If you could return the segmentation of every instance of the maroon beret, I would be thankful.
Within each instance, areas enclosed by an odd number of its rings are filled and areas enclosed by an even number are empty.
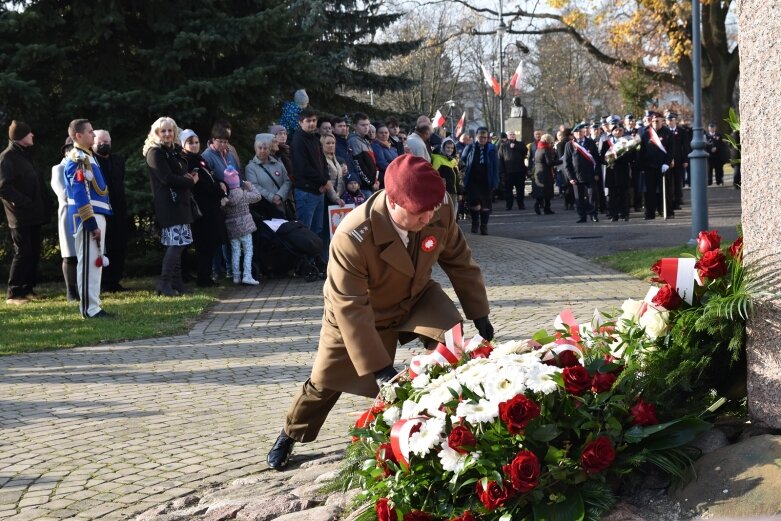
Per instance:
[[[427,160],[411,154],[403,154],[391,162],[386,169],[384,180],[386,193],[389,199],[406,210],[415,213],[432,210],[444,201],[445,193],[445,183],[443,179]]]

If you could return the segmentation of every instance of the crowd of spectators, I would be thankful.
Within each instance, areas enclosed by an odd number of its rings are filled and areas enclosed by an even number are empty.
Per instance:
[[[645,211],[645,219],[656,218],[656,211],[670,219],[682,203],[681,190],[686,178],[689,135],[685,126],[677,124],[677,115],[648,113],[642,125],[630,118],[605,117],[601,122],[562,126],[556,136],[537,130],[528,144],[513,131],[496,136],[485,127],[454,137],[422,115],[406,135],[394,117],[372,122],[368,115],[359,112],[350,117],[317,117],[304,91],[298,91],[280,121],[254,137],[253,156],[243,163],[231,140],[232,129],[228,121],[216,121],[209,136],[202,137],[168,117],[158,118],[151,126],[142,150],[148,169],[154,213],[165,251],[156,292],[169,297],[188,293],[182,266],[183,252],[194,244],[197,286],[207,287],[226,276],[236,284],[257,285],[261,276],[252,259],[257,252],[253,237],[260,221],[298,221],[324,244],[310,260],[324,278],[330,233],[327,206],[360,205],[383,187],[386,167],[403,153],[425,158],[439,172],[460,219],[471,219],[471,233],[487,234],[492,207],[498,195],[508,209],[524,210],[528,180],[536,214],[554,214],[551,204],[557,185],[566,209],[577,209],[580,223],[606,212],[612,221],[628,220],[630,208]],[[120,291],[127,246],[127,207],[124,190],[125,160],[112,152],[109,131],[93,130],[88,120],[73,120],[60,163],[53,167],[50,185],[58,202],[58,227],[67,300],[80,301],[83,317],[107,316],[100,306],[99,291]],[[47,221],[49,192],[30,152],[34,137],[30,126],[15,120],[9,129],[9,146],[0,156],[0,192],[5,208],[15,252],[9,275],[7,304],[23,304],[32,300],[41,242],[40,228]],[[723,137],[710,128],[708,139],[717,184],[723,183]],[[622,137],[638,135],[638,148],[619,160],[606,161],[611,149]],[[662,178],[668,179],[664,195],[658,188]]]

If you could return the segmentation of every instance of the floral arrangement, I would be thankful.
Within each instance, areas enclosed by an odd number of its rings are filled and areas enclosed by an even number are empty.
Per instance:
[[[692,258],[661,259],[652,266],[654,283],[643,300],[627,300],[613,316],[596,311],[590,323],[578,323],[567,309],[556,318],[552,333],[540,329],[531,339],[494,345],[478,337],[464,345],[458,334],[446,333],[447,346],[440,344],[433,353],[413,358],[409,369],[383,388],[374,406],[360,417],[352,430],[354,436],[343,471],[343,485],[361,487],[364,509],[357,519],[388,521],[444,520],[453,521],[490,520],[597,519],[612,508],[617,484],[653,466],[674,477],[682,478],[699,452],[687,445],[711,426],[698,415],[703,403],[717,402],[704,413],[713,412],[724,400],[717,401],[726,367],[736,367],[745,349],[745,322],[753,301],[765,295],[752,280],[744,271],[742,238],[723,251],[717,231],[702,232]]]
[[[630,391],[624,384],[625,364],[610,353],[617,342],[615,324],[598,314],[591,324],[577,325],[568,311],[558,318],[553,335],[540,331],[531,340],[507,342],[494,346],[478,337],[466,345],[455,365],[433,363],[416,367],[414,378],[408,373],[382,390],[382,398],[358,420],[353,430],[356,467],[348,472],[364,491],[363,500],[374,504],[361,519],[398,520],[435,520],[594,519],[609,510],[615,500],[609,481],[623,477],[647,462],[680,477],[691,461],[692,451],[685,446],[711,425],[691,416],[660,423],[652,398]]]
[[[628,136],[619,138],[615,144],[605,153],[605,160],[607,161],[608,167],[612,168],[616,160],[629,152],[637,150],[640,146],[641,140],[639,136]]]

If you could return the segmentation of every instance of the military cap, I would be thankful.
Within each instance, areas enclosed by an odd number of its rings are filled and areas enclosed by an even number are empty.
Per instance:
[[[386,194],[391,201],[398,204],[407,211],[414,213],[418,213],[431,210],[443,203],[445,196],[445,184],[438,171],[434,169],[430,163],[424,159],[410,154],[403,154],[392,161],[387,167],[384,180]]]

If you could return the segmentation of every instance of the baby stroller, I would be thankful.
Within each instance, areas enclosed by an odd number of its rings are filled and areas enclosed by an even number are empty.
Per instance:
[[[323,247],[322,239],[311,231],[302,223],[298,221],[288,221],[284,223],[275,231],[265,222],[259,213],[252,211],[252,215],[257,228],[253,238],[254,258],[255,267],[263,277],[278,278],[289,276],[296,277],[303,277],[308,283],[320,278],[319,270],[312,259],[320,255]]]

